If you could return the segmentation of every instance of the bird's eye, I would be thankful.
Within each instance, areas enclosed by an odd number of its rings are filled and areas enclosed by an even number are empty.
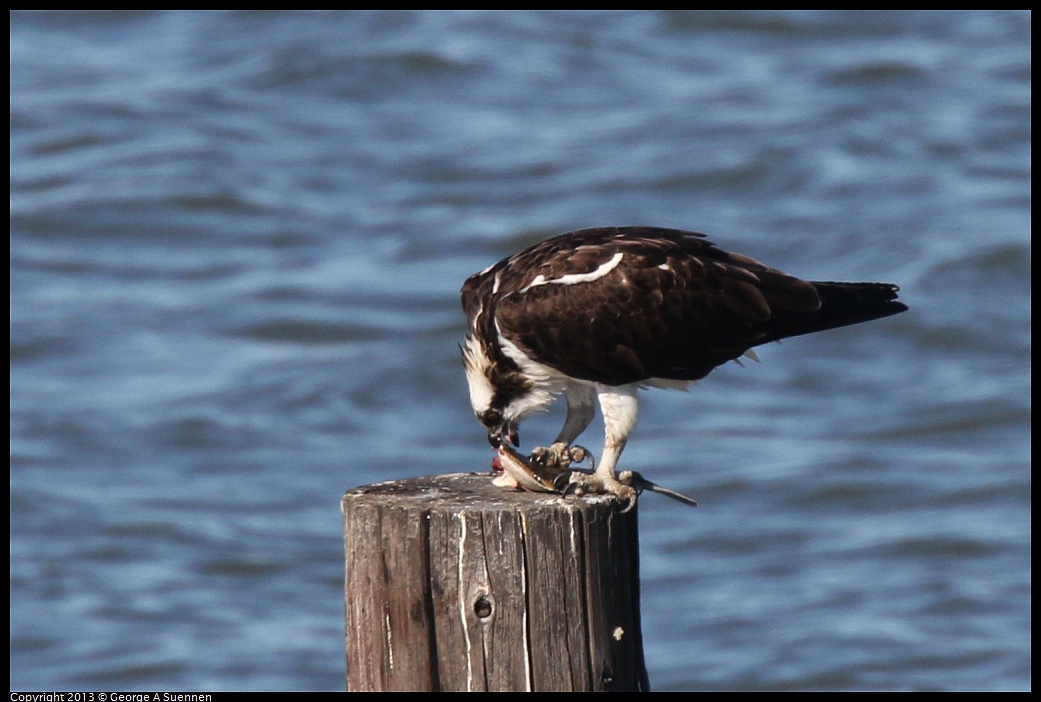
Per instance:
[[[485,426],[489,428],[496,428],[502,425],[503,418],[502,413],[497,409],[492,408],[481,413],[478,416],[479,421]]]

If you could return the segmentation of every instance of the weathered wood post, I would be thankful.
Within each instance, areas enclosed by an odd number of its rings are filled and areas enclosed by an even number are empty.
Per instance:
[[[558,495],[508,491],[492,486],[488,475],[454,474],[376,484],[353,489],[344,495],[347,686],[348,691],[640,691],[648,689],[643,657],[639,609],[637,508],[623,515],[613,497],[593,496],[567,500]]]

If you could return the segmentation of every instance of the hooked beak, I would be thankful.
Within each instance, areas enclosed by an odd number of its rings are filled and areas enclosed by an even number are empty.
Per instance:
[[[493,448],[498,449],[505,443],[511,444],[516,447],[519,447],[519,436],[516,428],[508,422],[504,422],[500,427],[494,429],[490,429],[488,433],[488,439],[490,444]]]

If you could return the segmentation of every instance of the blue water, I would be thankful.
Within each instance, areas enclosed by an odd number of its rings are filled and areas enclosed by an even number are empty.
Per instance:
[[[1021,690],[1030,689],[1031,14],[1022,12],[460,12],[18,12],[11,14],[11,689],[343,690],[343,574],[339,498],[349,488],[386,479],[487,468],[491,452],[469,409],[457,345],[465,330],[457,292],[466,275],[544,237],[578,227],[640,223],[703,230],[724,246],[806,278],[897,282],[912,311],[894,318],[758,349],[761,362],[723,367],[688,393],[649,391],[622,464],[701,501],[696,511],[648,494],[640,505],[645,648],[654,689]],[[559,410],[524,424],[526,447],[552,439],[563,416]],[[581,442],[597,447],[598,421]]]

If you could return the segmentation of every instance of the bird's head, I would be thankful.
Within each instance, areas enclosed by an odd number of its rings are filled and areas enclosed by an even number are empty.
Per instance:
[[[497,449],[505,443],[516,447],[520,444],[518,431],[515,425],[505,419],[501,411],[495,408],[490,408],[475,413],[478,419],[488,432],[488,441],[493,448]]]
[[[532,382],[512,364],[505,360],[495,361],[476,338],[471,335],[461,347],[469,390],[471,406],[477,419],[487,429],[489,442],[496,450],[505,442],[519,447],[518,424],[530,413],[544,409],[552,399],[549,394],[535,389]]]

